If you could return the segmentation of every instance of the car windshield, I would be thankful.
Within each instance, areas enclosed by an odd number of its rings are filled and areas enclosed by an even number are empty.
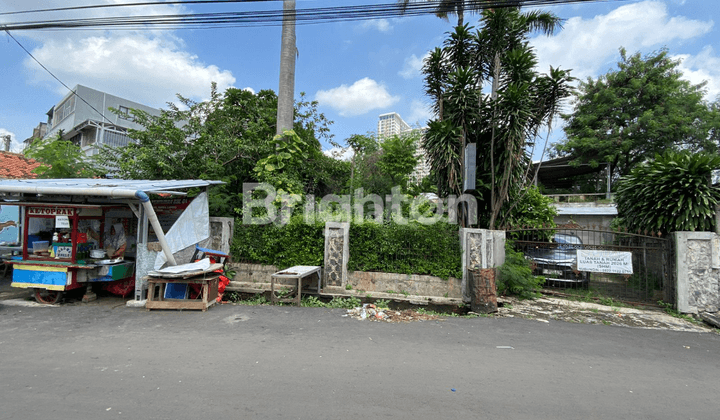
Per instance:
[[[567,234],[555,234],[552,241],[558,246],[543,248],[539,247],[534,249],[529,250],[528,255],[530,258],[538,262],[543,262],[564,263],[564,265],[572,264],[576,259],[576,250],[582,248],[582,242],[578,236]]]

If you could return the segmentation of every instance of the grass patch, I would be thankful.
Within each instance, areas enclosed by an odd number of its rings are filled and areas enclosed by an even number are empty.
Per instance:
[[[691,322],[695,324],[701,324],[701,322],[694,318],[688,315],[683,314],[676,310],[671,303],[667,303],[660,300],[657,304],[663,308],[664,312],[673,317]]]

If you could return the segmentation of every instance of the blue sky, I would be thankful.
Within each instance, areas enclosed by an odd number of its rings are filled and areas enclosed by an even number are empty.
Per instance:
[[[154,107],[163,107],[178,94],[198,100],[208,98],[212,80],[222,89],[229,87],[278,90],[281,27],[248,27],[226,29],[154,31],[33,31],[12,33],[38,60],[68,86],[81,84]],[[299,25],[297,29],[296,100],[300,92],[320,102],[320,111],[333,121],[332,132],[339,143],[351,135],[375,131],[380,113],[398,112],[407,123],[424,125],[430,116],[419,70],[424,56],[443,41],[455,22],[425,16],[392,19]],[[715,100],[720,93],[720,38],[715,20],[720,16],[720,8],[711,0],[619,0],[580,3],[543,8],[565,19],[563,30],[550,37],[539,37],[532,40],[538,54],[540,71],[546,71],[550,65],[573,69],[573,75],[582,79],[599,76],[616,67],[620,47],[643,54],[667,48],[672,56],[682,60],[681,68],[685,78],[695,83],[707,81],[707,100]],[[13,151],[19,151],[22,140],[30,136],[33,128],[46,119],[46,114],[68,91],[36,63],[3,31],[0,35],[0,135],[11,134]],[[161,3],[150,8],[121,8],[48,15],[18,15],[0,16],[0,23],[78,16],[223,11],[250,11],[282,8],[282,2],[211,5],[165,5]],[[91,4],[131,2],[127,0],[15,0],[0,2],[0,12]],[[333,2],[297,0],[297,9],[387,2],[365,0]],[[557,128],[550,139],[562,138],[562,131]],[[478,18],[470,14],[465,21],[475,24]]]

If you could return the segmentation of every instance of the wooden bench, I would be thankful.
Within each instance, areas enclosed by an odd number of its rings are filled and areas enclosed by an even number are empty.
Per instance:
[[[284,302],[293,303],[297,306],[301,306],[301,296],[303,280],[316,273],[317,273],[317,292],[319,293],[321,289],[321,266],[294,266],[283,270],[279,271],[271,275],[271,304],[275,305],[279,302]],[[296,280],[297,284],[295,291],[295,295],[288,298],[277,296],[275,292],[276,286],[276,280],[280,279],[287,279]]]

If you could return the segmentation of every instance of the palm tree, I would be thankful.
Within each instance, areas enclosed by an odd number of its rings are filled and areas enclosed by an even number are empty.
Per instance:
[[[447,21],[449,15],[457,15],[457,26],[464,26],[464,14],[466,10],[473,12],[475,12],[482,9],[479,2],[475,1],[457,0],[441,0],[436,9],[435,15]],[[398,0],[404,12],[408,5],[412,0]]]
[[[457,169],[446,159],[457,159],[460,163],[459,172],[463,173],[462,152],[466,143],[477,143],[477,190],[489,228],[494,228],[501,210],[515,191],[523,185],[529,158],[524,147],[532,142],[541,127],[549,122],[556,111],[560,100],[568,95],[569,72],[553,69],[550,76],[536,73],[535,68],[537,61],[528,41],[529,34],[537,30],[550,35],[560,24],[560,19],[551,14],[540,12],[521,13],[517,7],[483,11],[479,30],[473,34],[467,25],[457,26],[444,43],[443,48],[432,52],[424,67],[426,93],[432,98],[437,116],[437,123],[431,123],[423,146],[430,156],[431,167],[439,173],[446,186],[438,190],[459,193],[461,183],[454,174]],[[492,85],[492,94],[486,95],[481,93],[482,86]]]
[[[276,135],[282,135],[284,131],[293,129],[294,115],[294,90],[295,68],[295,60],[297,53],[295,29],[295,0],[283,0],[283,18],[281,48],[280,76],[278,92],[278,102]]]

